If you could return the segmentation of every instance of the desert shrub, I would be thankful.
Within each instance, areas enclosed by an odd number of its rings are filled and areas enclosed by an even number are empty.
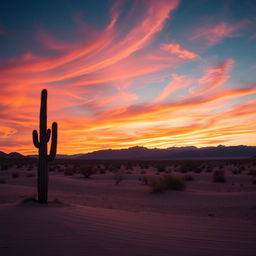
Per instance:
[[[17,178],[21,175],[17,172],[13,172],[15,173],[12,173],[12,178]]]
[[[8,170],[9,169],[9,165],[5,164],[4,163],[1,167],[1,170],[5,171],[3,170]]]
[[[250,170],[248,173],[248,175],[256,176],[256,170]]]
[[[23,167],[23,165],[22,164],[18,164],[17,167],[19,169]]]
[[[186,181],[194,181],[194,179],[192,175],[186,174],[188,175],[184,175],[183,179]]]
[[[199,167],[196,167],[192,170],[196,173],[201,173],[202,171],[203,170]]]
[[[151,178],[149,179],[147,184],[149,185],[152,193],[156,193],[163,192],[165,189],[166,191],[166,183],[164,181],[163,177],[158,177],[156,178]]]
[[[84,178],[88,179],[91,178],[92,175],[96,173],[94,168],[92,167],[94,166],[83,166],[79,168],[79,172],[84,176]]]
[[[166,189],[171,190],[185,190],[186,188],[186,184],[185,182],[181,177],[172,175],[165,175],[163,178],[164,182],[166,185]]]
[[[205,171],[209,173],[212,172],[212,168],[211,167],[207,167]]]
[[[69,176],[73,176],[74,174],[74,170],[70,168],[69,168],[65,170],[64,171],[64,175]]]
[[[178,167],[177,166],[177,171],[182,172],[180,173],[193,172],[199,173],[201,172],[201,168],[199,167],[197,163],[189,162],[187,163],[185,163]]]
[[[100,168],[99,171],[100,174],[105,174],[106,172],[106,170],[102,168]]]
[[[164,175],[166,176],[157,177],[157,178],[153,177],[149,179],[148,180],[148,185],[150,186],[151,190],[152,193],[162,192],[166,190],[177,190],[181,191],[186,189],[186,184],[184,180],[180,177],[171,175]]]
[[[49,168],[49,172],[54,172],[55,171],[55,167],[54,166],[50,166]]]
[[[6,184],[6,181],[5,180],[1,178],[0,180],[0,184]]]
[[[118,170],[114,173],[115,185],[117,185],[121,183],[122,180],[123,182],[124,178],[123,172],[120,168],[120,170]]]
[[[216,170],[213,174],[213,182],[220,183],[225,183],[226,181],[225,174],[224,176],[224,171],[220,170]]]
[[[144,177],[140,177],[139,180],[140,181],[141,181],[143,185],[148,185],[149,181],[149,178],[146,176],[142,176]]]
[[[27,171],[29,171],[33,170],[34,166],[33,165],[29,165],[27,169]]]
[[[244,171],[245,170],[245,166],[241,166],[240,165],[239,170],[240,173]]]
[[[25,176],[28,177],[34,177],[36,175],[32,173],[29,173]]]
[[[158,166],[157,169],[158,172],[165,172],[166,170],[164,166]]]

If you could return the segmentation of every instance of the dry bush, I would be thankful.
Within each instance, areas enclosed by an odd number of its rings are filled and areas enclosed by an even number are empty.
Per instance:
[[[12,173],[12,178],[17,178],[21,175],[17,172],[13,172],[15,173]]]
[[[165,166],[158,166],[157,169],[158,172],[165,172],[166,170]]]
[[[34,177],[36,175],[32,173],[29,173],[25,176],[28,177]]]
[[[115,181],[115,185],[117,185],[121,183],[122,180],[123,182],[124,178],[124,173],[122,169],[118,169],[120,170],[115,171],[114,176]]]
[[[148,185],[149,181],[149,177],[145,176],[143,176],[139,178],[139,181],[141,181],[143,185]]]
[[[69,168],[65,170],[64,171],[64,175],[69,176],[73,176],[74,174],[74,169],[70,168]]]
[[[248,175],[256,176],[256,170],[249,170]]]
[[[81,173],[84,177],[84,178],[88,179],[91,178],[92,175],[96,173],[95,169],[94,167],[89,165],[84,165],[86,166],[82,166],[78,168],[79,173]]]
[[[0,178],[0,184],[6,184],[6,181],[4,179]]]
[[[29,171],[33,170],[34,166],[32,165],[28,165],[27,171]]]
[[[186,184],[185,182],[181,177],[172,175],[166,175],[163,177],[165,184],[166,182],[166,189],[171,190],[179,190],[181,191],[186,189]]]
[[[148,185],[150,186],[152,194],[153,193],[164,192],[162,191],[166,190],[166,185],[163,178],[162,177],[158,177],[156,178],[150,178],[148,181]]]
[[[186,181],[194,181],[194,177],[192,175],[186,174],[188,175],[184,175],[183,179]]]
[[[222,170],[216,170],[213,174],[213,182],[220,183],[225,183],[226,181],[225,174],[224,176],[224,171]]]
[[[148,181],[148,183],[153,193],[160,192],[167,190],[175,190],[182,191],[186,189],[186,184],[184,180],[180,177],[171,175],[165,175],[165,176],[150,178]]]

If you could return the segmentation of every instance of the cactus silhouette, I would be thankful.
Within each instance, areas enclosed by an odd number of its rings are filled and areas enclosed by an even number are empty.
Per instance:
[[[38,203],[47,203],[48,199],[48,161],[54,160],[56,155],[57,145],[57,123],[55,122],[52,123],[52,131],[49,129],[47,129],[47,91],[45,88],[41,93],[40,121],[39,128],[40,128],[39,137],[37,130],[34,130],[32,134],[33,136],[33,142],[35,147],[38,148],[39,153],[38,168],[37,188],[38,192]],[[47,144],[50,139],[51,133],[52,133],[51,146],[49,155],[48,156]]]

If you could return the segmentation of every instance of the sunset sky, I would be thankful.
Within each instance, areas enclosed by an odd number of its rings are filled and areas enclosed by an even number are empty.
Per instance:
[[[223,145],[256,145],[256,0],[182,0],[112,0],[91,0],[25,1],[5,1],[0,5],[0,150],[8,153],[14,151],[26,154],[33,154],[37,152],[32,143],[32,129],[38,129],[39,121],[40,95],[42,89],[48,89],[48,127],[54,121],[58,122],[59,130],[58,154],[73,154],[111,148],[126,148],[136,146],[144,146],[150,148],[166,148],[174,146],[195,146],[199,147]]]

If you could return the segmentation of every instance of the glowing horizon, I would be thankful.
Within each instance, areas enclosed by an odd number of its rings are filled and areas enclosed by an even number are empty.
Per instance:
[[[150,148],[166,148],[174,146],[195,146],[199,147],[223,145],[256,145],[256,66],[255,55],[256,49],[255,18],[252,10],[256,8],[256,4],[251,1],[240,3],[225,1],[189,1],[167,0],[149,1],[114,0],[112,1],[80,1],[64,5],[58,1],[54,4],[19,6],[4,5],[1,11],[0,28],[0,39],[1,49],[7,49],[0,54],[0,85],[1,89],[0,102],[0,150],[8,153],[15,151],[25,154],[34,154],[38,151],[32,144],[32,130],[38,129],[39,121],[40,95],[42,89],[48,89],[48,128],[54,120],[59,124],[58,154],[69,154],[84,153],[102,149],[118,149],[139,146]]]

